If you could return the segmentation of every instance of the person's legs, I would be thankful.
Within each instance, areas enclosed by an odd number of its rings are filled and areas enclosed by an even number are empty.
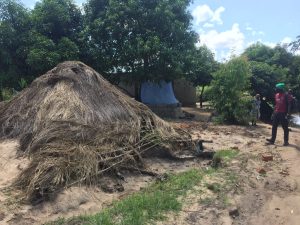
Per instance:
[[[284,145],[288,145],[289,136],[288,121],[286,117],[284,116],[286,115],[282,115],[281,121],[282,127],[284,131]]]
[[[255,111],[252,110],[250,113],[251,121],[251,125],[254,126],[256,119],[255,120],[256,116]]]
[[[256,111],[254,119],[254,125],[255,127],[258,119],[258,111]]]
[[[252,119],[252,126],[255,126],[256,124],[256,118],[254,116]]]
[[[271,139],[267,139],[270,143],[274,143],[276,139],[277,134],[277,130],[279,122],[279,117],[277,113],[275,113],[273,118],[272,129],[272,135]]]

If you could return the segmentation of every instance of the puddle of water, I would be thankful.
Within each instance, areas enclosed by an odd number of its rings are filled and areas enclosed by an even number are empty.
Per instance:
[[[291,122],[294,123],[292,124],[296,126],[300,126],[300,115],[292,115],[292,117]]]

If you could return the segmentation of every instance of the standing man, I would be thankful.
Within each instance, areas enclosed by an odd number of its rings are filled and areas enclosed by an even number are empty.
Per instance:
[[[260,117],[260,108],[261,102],[260,95],[258,94],[256,94],[252,101],[251,118],[252,126],[256,126],[256,123],[257,121]]]
[[[279,83],[276,85],[275,104],[275,108],[273,114],[272,132],[272,136],[271,139],[267,139],[268,143],[273,145],[276,139],[278,125],[281,124],[284,131],[284,146],[288,146],[289,144],[288,140],[289,138],[288,122],[288,118],[287,118],[290,113],[290,106],[291,101],[289,98],[288,94],[286,94],[284,90],[285,88],[285,84],[283,83]]]

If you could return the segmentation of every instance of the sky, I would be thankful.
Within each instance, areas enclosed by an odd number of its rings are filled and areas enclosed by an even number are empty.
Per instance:
[[[292,42],[300,33],[300,0],[209,0],[195,0],[188,9],[193,17],[193,28],[199,35],[199,41],[198,45],[207,45],[214,53],[217,60],[222,61],[227,59],[233,54],[238,55],[244,51],[250,45],[259,41],[273,48],[277,44],[282,44]],[[26,7],[33,8],[37,0],[21,0]],[[74,0],[79,6],[87,0]]]

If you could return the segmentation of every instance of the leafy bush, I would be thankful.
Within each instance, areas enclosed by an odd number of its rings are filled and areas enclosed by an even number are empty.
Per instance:
[[[218,115],[217,120],[219,122],[223,122],[237,124],[244,124],[248,123],[249,117],[249,113],[251,105],[251,96],[247,92],[249,86],[251,73],[249,64],[245,58],[239,57],[241,58],[233,58],[228,62],[221,66],[221,67],[214,75],[214,79],[211,84],[209,95],[211,101]]]
[[[23,78],[21,78],[18,83],[20,88],[21,88],[21,90],[27,87],[28,85],[27,81]]]
[[[7,88],[2,88],[4,89],[0,90],[0,95],[1,93],[0,99],[4,101],[8,101],[13,98],[14,94],[14,93],[13,89]]]

